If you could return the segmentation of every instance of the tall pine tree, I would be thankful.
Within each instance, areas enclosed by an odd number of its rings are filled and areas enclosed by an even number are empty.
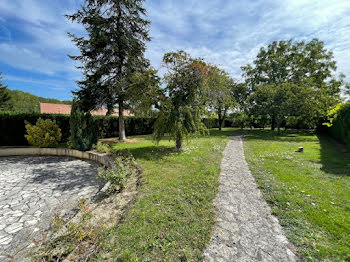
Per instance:
[[[0,71],[0,110],[5,110],[13,108],[10,100],[11,99],[8,93],[7,86],[3,85],[1,79],[2,81],[2,74]]]
[[[74,60],[78,61],[82,64],[78,67],[83,71],[84,79],[78,82],[80,89],[75,93],[78,97],[85,110],[87,111],[102,105],[107,106],[108,114],[113,113],[114,105],[118,103],[119,113],[119,140],[125,140],[124,110],[129,101],[128,90],[130,88],[132,76],[137,72],[144,71],[149,65],[149,61],[144,56],[147,41],[151,41],[148,33],[150,21],[145,19],[146,11],[142,5],[145,0],[85,0],[85,3],[80,10],[73,14],[65,16],[73,22],[77,22],[83,25],[87,32],[88,38],[78,37],[72,34],[69,34],[80,50],[80,55],[76,56],[69,56]]]

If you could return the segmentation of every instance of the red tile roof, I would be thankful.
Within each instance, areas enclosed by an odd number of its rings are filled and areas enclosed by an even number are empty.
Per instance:
[[[47,114],[70,114],[71,112],[71,105],[61,104],[45,103],[41,103],[40,101],[40,113]],[[100,108],[92,111],[91,112],[92,115],[106,115],[108,109],[104,108]],[[133,114],[128,110],[124,110],[124,116],[133,116]],[[118,112],[119,112],[117,108],[115,108],[114,111],[115,112],[111,115],[118,116]]]

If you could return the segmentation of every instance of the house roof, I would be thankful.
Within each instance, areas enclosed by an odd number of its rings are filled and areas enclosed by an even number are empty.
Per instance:
[[[61,104],[48,103],[44,103],[40,102],[40,113],[45,114],[70,114],[71,112],[71,105]],[[99,108],[90,112],[93,115],[106,115],[108,109],[104,108]],[[133,114],[128,110],[124,110],[124,116],[133,116]],[[118,116],[119,111],[116,107],[113,114],[111,115]]]

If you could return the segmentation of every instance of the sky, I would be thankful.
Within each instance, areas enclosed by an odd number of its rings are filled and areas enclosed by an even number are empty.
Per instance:
[[[260,48],[276,40],[287,40],[292,38],[296,41],[318,38],[324,42],[327,49],[333,51],[338,68],[336,74],[344,73],[350,81],[350,0],[209,0],[146,0],[144,5],[148,13],[148,18],[151,22],[150,33],[152,40],[147,46],[146,56],[156,69],[161,69],[161,61],[163,54],[170,51],[183,50],[195,57],[201,57],[227,71],[237,80],[241,80],[241,66],[252,63]],[[79,25],[68,21],[63,15],[74,13],[82,5],[82,0],[0,0],[0,70],[3,74],[3,82],[10,88],[32,93],[44,97],[62,99],[72,99],[71,91],[77,89],[75,81],[81,79],[82,75],[68,55],[75,55],[79,52],[67,35],[67,31],[82,36],[85,30]]]

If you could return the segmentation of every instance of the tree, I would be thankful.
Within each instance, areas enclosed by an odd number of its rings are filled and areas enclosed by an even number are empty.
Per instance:
[[[154,109],[157,108],[159,109],[159,103],[164,95],[164,90],[160,86],[161,79],[157,74],[157,70],[150,68],[150,69],[134,74],[131,80],[131,84],[127,92],[127,97],[129,97],[130,107],[133,113],[138,116],[150,116],[154,113]]]
[[[11,97],[9,95],[8,91],[7,86],[3,85],[2,81],[2,74],[0,71],[0,110],[8,110],[12,108]]]
[[[235,103],[233,94],[235,86],[234,80],[224,71],[214,66],[211,66],[209,71],[208,78],[208,101],[209,107],[214,109],[217,114],[218,118],[219,126],[219,130],[221,130],[227,114],[228,110],[233,107]]]
[[[349,97],[347,98],[350,99],[350,82],[346,82],[348,83],[344,83],[344,94]]]
[[[277,125],[277,133],[279,136],[281,124],[285,121],[287,116],[303,116],[306,120],[311,121],[313,115],[309,113],[313,108],[316,101],[312,101],[316,96],[315,91],[293,83],[286,82],[279,85],[261,85],[255,87],[255,91],[249,98],[250,105],[249,112],[257,118],[267,116],[270,118],[274,117]]]
[[[74,148],[78,150],[85,151],[90,150],[97,141],[97,129],[93,119],[90,112],[83,112],[79,106],[78,101],[73,100],[70,119],[70,131],[71,135],[70,138],[70,142]]]
[[[334,77],[332,73],[336,70],[336,62],[334,61],[332,52],[326,50],[323,43],[316,38],[307,43],[303,41],[295,43],[291,40],[287,41],[275,41],[266,48],[261,48],[254,63],[253,61],[254,66],[250,65],[242,67],[248,90],[250,94],[254,93],[259,85],[271,85],[279,89],[283,83],[292,83],[316,92],[309,92],[317,96],[312,99],[317,99],[317,103],[315,103],[318,107],[314,107],[310,113],[322,118],[326,116],[328,108],[339,102],[340,97],[339,94],[342,81]],[[276,115],[271,111],[271,126],[273,130],[276,122]]]
[[[119,140],[126,140],[124,120],[124,110],[128,105],[129,100],[128,91],[131,85],[131,79],[134,74],[148,68],[149,62],[144,58],[144,54],[146,46],[145,43],[150,40],[148,33],[149,21],[145,19],[146,11],[142,6],[144,0],[85,0],[85,5],[78,11],[72,15],[66,15],[71,21],[81,23],[85,28],[88,34],[88,38],[74,36],[73,34],[69,34],[80,50],[81,55],[75,56],[69,56],[74,60],[80,61],[81,66],[77,67],[83,71],[84,79],[78,82],[80,90],[75,93],[81,101],[83,108],[87,111],[102,105],[106,105],[108,110],[109,115],[114,111],[114,106],[117,102],[119,111]]]
[[[208,68],[202,60],[198,59],[192,59],[188,54],[183,51],[166,53],[163,58],[163,62],[168,70],[164,77],[166,85],[165,91],[165,95],[160,104],[160,112],[155,124],[154,135],[155,140],[159,141],[165,134],[169,134],[170,138],[176,140],[176,148],[181,151],[183,140],[192,134],[199,133],[206,133],[206,128],[201,119],[201,114],[205,108],[204,87],[204,82],[208,72]]]

